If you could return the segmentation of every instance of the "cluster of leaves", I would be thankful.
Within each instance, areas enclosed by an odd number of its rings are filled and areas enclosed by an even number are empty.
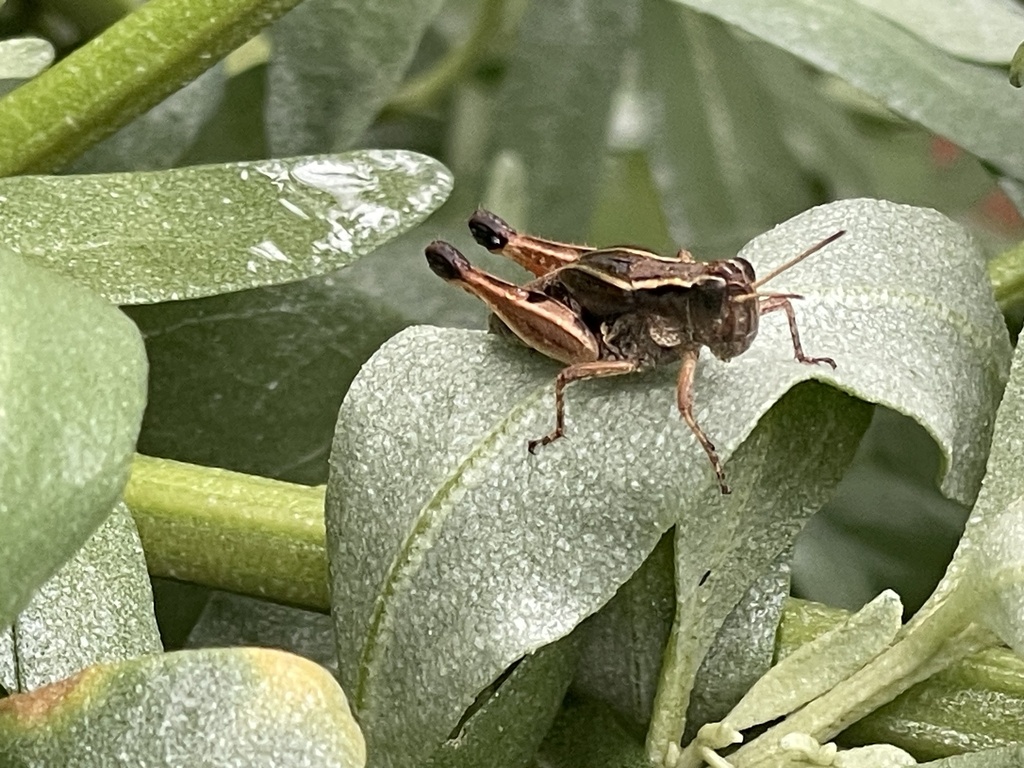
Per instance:
[[[888,745],[838,752],[826,741],[923,679],[924,683],[845,733],[847,744],[890,741],[924,759],[971,751],[948,765],[1016,765],[1024,691],[992,670],[1021,670],[1024,633],[1019,560],[1024,542],[1024,365],[1015,364],[1003,319],[1024,305],[1024,260],[1019,249],[985,260],[1023,235],[1024,153],[1017,138],[1022,108],[1005,70],[1024,33],[1024,13],[997,0],[958,5],[718,0],[394,0],[154,0],[131,12],[110,0],[83,17],[72,4],[14,9],[0,24],[82,35],[52,68],[50,43],[32,37],[0,43],[0,260],[0,626],[0,758],[11,765],[600,765],[911,765],[910,754]],[[484,313],[425,269],[421,246],[438,235],[469,249],[463,219],[481,201],[520,227],[561,238],[687,248],[706,258],[741,253],[764,271],[839,228],[846,236],[772,285],[805,296],[798,313],[807,351],[837,358],[836,373],[792,363],[785,319],[768,318],[753,349],[728,365],[704,360],[696,381],[697,415],[726,460],[734,495],[721,498],[700,449],[674,411],[672,372],[577,387],[568,398],[569,437],[531,458],[523,443],[549,429],[553,363],[477,331]],[[812,609],[786,600],[793,549],[801,593],[855,609],[892,584],[920,611],[901,629],[902,602],[887,591],[853,617],[815,624]],[[722,759],[748,729],[782,718],[770,731]],[[972,506],[965,534],[939,586],[930,594]],[[520,279],[486,253],[479,264]],[[330,614],[210,590],[213,586]],[[796,535],[829,498],[808,536]]]

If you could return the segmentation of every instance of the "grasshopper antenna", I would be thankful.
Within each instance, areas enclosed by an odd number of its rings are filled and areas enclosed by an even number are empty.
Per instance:
[[[808,257],[819,251],[845,234],[847,230],[840,230],[827,237],[804,251],[795,257],[776,268],[763,277],[753,282],[752,286],[755,290],[764,284]]]

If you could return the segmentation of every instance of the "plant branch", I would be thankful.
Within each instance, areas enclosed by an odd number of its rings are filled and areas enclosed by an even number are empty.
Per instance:
[[[468,38],[462,45],[451,49],[431,69],[407,80],[385,107],[390,112],[415,113],[426,111],[450,89],[467,75],[484,56],[495,33],[501,26],[506,0],[482,0],[479,13]]]
[[[48,70],[0,100],[0,176],[53,171],[176,91],[297,4],[299,0],[151,0]]]
[[[303,486],[235,472],[137,455],[124,494],[140,534],[151,574],[174,578],[324,611],[329,606],[325,549],[324,488]]]

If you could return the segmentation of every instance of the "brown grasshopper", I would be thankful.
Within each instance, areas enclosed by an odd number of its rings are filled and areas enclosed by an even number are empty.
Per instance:
[[[433,241],[424,251],[433,272],[477,297],[492,310],[491,331],[518,338],[522,343],[566,365],[555,380],[555,429],[527,445],[530,453],[564,435],[564,388],[573,381],[633,373],[681,359],[677,387],[677,408],[710,459],[723,494],[730,493],[716,448],[693,417],[692,385],[700,348],[705,345],[720,360],[728,360],[747,350],[758,332],[760,315],[777,310],[786,312],[796,359],[803,363],[836,365],[832,358],[810,358],[803,353],[791,300],[801,298],[795,294],[759,292],[760,286],[842,236],[844,231],[834,233],[758,280],[751,264],[742,258],[697,263],[685,249],[672,258],[629,246],[597,249],[519,234],[493,213],[478,209],[468,221],[474,240],[489,250],[512,259],[538,277],[520,287],[472,266],[456,248],[444,241]]]

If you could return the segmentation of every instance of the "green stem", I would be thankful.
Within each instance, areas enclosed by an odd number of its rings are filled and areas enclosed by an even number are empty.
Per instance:
[[[59,168],[88,148],[141,114],[215,64],[221,58],[296,5],[299,0],[151,0],[44,73],[23,85],[0,101],[0,176],[46,172]]]
[[[135,459],[124,496],[139,529],[151,574],[175,578],[324,611],[329,606],[325,549],[324,488],[297,485],[223,470],[140,456]]]
[[[432,107],[441,96],[457,83],[461,81],[484,56],[492,39],[500,28],[504,14],[505,0],[483,0],[475,23],[464,45],[451,49],[434,67],[419,75],[409,79],[388,103],[387,110],[391,112],[415,113],[425,111]]]

